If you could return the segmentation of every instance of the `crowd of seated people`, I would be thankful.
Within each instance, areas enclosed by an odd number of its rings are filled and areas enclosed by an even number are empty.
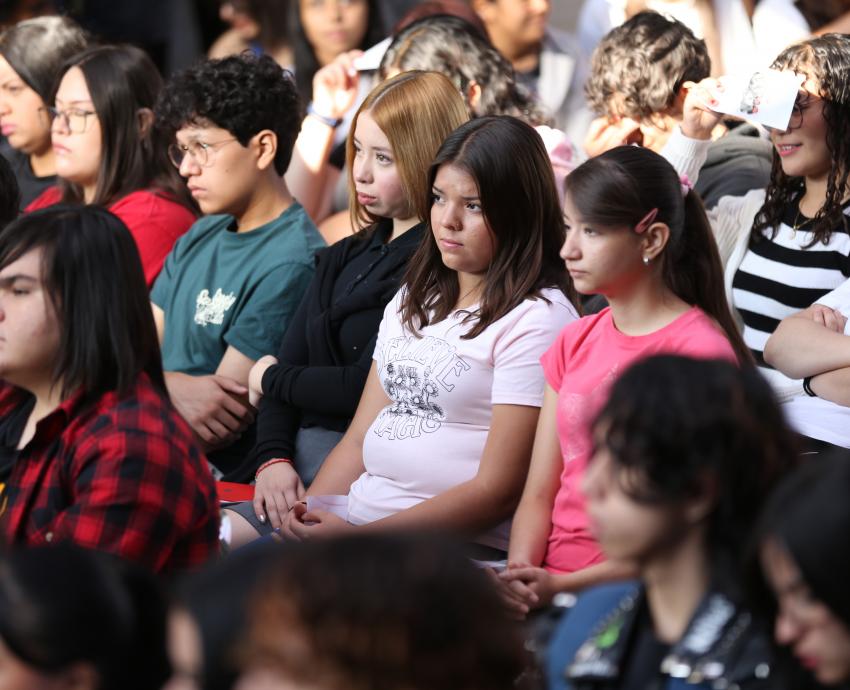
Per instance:
[[[0,688],[262,690],[275,688],[428,690],[686,688],[751,690],[850,687],[850,106],[850,35],[828,31],[848,21],[844,4],[757,0],[585,1],[576,38],[550,26],[550,0],[430,0],[417,5],[390,31],[378,0],[220,3],[233,28],[196,64],[163,76],[143,49],[88,34],[66,16],[27,18],[0,33]],[[729,81],[759,67],[796,74],[784,121],[769,126],[718,112]]]

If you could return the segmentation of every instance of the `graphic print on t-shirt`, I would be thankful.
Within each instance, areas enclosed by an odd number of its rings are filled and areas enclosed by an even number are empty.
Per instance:
[[[373,428],[374,432],[391,440],[419,437],[423,433],[432,433],[438,430],[446,416],[440,401],[441,394],[450,393],[456,386],[455,382],[463,372],[470,369],[470,365],[456,354],[456,347],[445,340],[431,336],[421,338],[402,336],[389,340],[383,349],[383,361],[380,373],[384,390],[393,402],[381,412]]]
[[[214,295],[210,297],[209,289],[205,289],[201,290],[196,299],[196,310],[194,318],[195,323],[205,327],[210,324],[217,325],[222,325],[225,312],[235,303],[236,297],[234,293],[224,294],[221,288],[217,289]]]

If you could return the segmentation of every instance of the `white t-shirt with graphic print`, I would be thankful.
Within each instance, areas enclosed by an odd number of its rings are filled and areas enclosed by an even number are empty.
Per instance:
[[[347,519],[354,524],[364,524],[395,514],[475,477],[489,430],[493,405],[505,404],[541,407],[545,382],[539,359],[565,325],[578,317],[574,308],[560,290],[548,289],[542,292],[546,299],[526,300],[473,339],[464,340],[460,337],[472,327],[461,323],[466,312],[455,312],[442,322],[423,327],[418,336],[403,328],[399,314],[401,290],[386,307],[379,331],[374,355],[382,387],[392,402],[379,413],[367,432],[362,451],[366,472],[351,485]],[[506,522],[477,539],[480,543],[507,550],[510,522]]]

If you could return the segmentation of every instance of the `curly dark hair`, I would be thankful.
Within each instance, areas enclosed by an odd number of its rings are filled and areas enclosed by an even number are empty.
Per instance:
[[[696,38],[690,29],[682,23],[653,11],[645,11],[637,14],[621,25],[610,31],[598,44],[592,56],[591,71],[585,85],[585,93],[590,106],[599,116],[612,115],[630,117],[641,122],[671,107],[685,81],[697,82],[710,75],[711,65],[705,42]]]
[[[773,69],[789,70],[804,74],[818,82],[823,105],[823,116],[827,126],[826,142],[832,161],[827,183],[826,199],[814,218],[809,230],[814,235],[809,247],[819,243],[827,243],[835,227],[849,228],[843,209],[843,202],[850,173],[850,35],[832,33],[798,43],[786,48],[771,65]],[[774,152],[770,184],[767,189],[765,202],[755,218],[750,237],[751,244],[764,239],[766,229],[773,239],[789,206],[797,202],[805,191],[805,179],[798,177],[789,177],[784,173],[778,155]]]
[[[206,60],[177,74],[167,82],[156,104],[155,112],[158,121],[173,132],[187,125],[207,126],[211,124],[227,130],[244,146],[260,131],[271,130],[277,136],[278,146],[274,164],[278,174],[283,175],[288,168],[303,116],[303,107],[291,75],[284,71],[269,55],[258,56],[244,53],[215,60]]]
[[[345,687],[354,690],[443,690],[511,690],[525,663],[518,627],[510,621],[490,580],[465,555],[461,548],[428,536],[384,534],[302,542],[284,549],[256,590],[248,618],[250,629],[242,658],[246,666],[278,669],[293,681],[324,687]]]
[[[715,506],[708,518],[708,546],[718,583],[735,593],[755,521],[772,488],[797,465],[797,444],[770,387],[754,367],[739,368],[726,361],[693,359],[670,354],[647,358],[629,368],[613,385],[608,400],[592,424],[595,439],[609,450],[622,487],[634,500],[649,504],[672,504],[698,496],[711,486],[715,496]]]
[[[517,83],[513,67],[492,45],[476,26],[459,17],[448,15],[435,15],[420,19],[407,26],[394,37],[381,62],[380,75],[384,80],[391,71],[423,70],[439,72],[451,80],[467,102],[472,117],[510,114],[534,125],[549,124],[549,120],[540,107],[522,86]],[[468,102],[469,87],[474,81],[480,88],[480,99],[474,107]]]

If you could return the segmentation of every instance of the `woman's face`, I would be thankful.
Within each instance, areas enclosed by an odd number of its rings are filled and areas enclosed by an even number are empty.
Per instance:
[[[778,611],[774,629],[775,638],[778,643],[789,648],[801,665],[810,670],[819,682],[828,685],[836,685],[850,680],[850,631],[844,623],[833,614],[827,606],[818,600],[809,588],[792,556],[784,546],[774,539],[768,539],[761,549],[761,564],[767,580],[774,592],[778,601]]]
[[[365,110],[358,115],[353,136],[355,156],[351,166],[358,202],[368,209],[373,215],[387,218],[406,219],[414,215],[410,202],[406,197],[394,153],[387,137],[377,124],[369,111]]]
[[[828,126],[824,116],[825,100],[819,96],[819,84],[809,78],[802,86],[797,98],[788,129],[784,130],[771,130],[771,140],[779,157],[784,173],[789,176],[821,179],[828,175],[832,166],[832,157],[826,141]]]
[[[102,155],[102,136],[101,125],[88,87],[82,70],[78,67],[71,67],[62,78],[55,99],[55,107],[59,114],[52,122],[52,143],[56,158],[56,169],[59,176],[81,186],[86,192],[93,191],[96,186]]]
[[[49,122],[44,113],[38,111],[45,106],[40,96],[22,80],[4,57],[0,54],[0,130],[12,147],[27,154],[39,154],[49,151],[51,143]]]
[[[638,502],[623,489],[622,469],[618,469],[612,456],[606,445],[598,437],[595,450],[585,472],[582,488],[586,498],[592,532],[608,558],[613,561],[632,563],[644,567],[676,546],[687,532],[689,522],[684,505],[655,505]]]
[[[360,46],[366,34],[369,18],[369,6],[367,0],[300,0],[300,19],[307,40],[312,47],[320,65],[324,66],[332,61],[340,53],[351,50]]]

